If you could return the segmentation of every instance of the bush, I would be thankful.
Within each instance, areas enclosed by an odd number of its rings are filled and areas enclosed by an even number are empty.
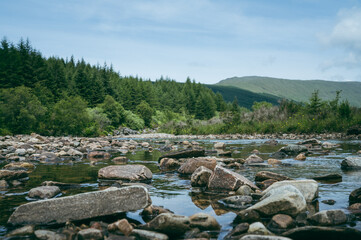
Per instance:
[[[125,126],[130,128],[134,130],[139,130],[144,129],[145,124],[143,119],[139,117],[139,116],[135,114],[130,111],[125,111]]]

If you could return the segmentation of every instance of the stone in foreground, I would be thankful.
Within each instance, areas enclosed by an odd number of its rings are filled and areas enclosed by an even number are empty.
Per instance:
[[[214,169],[214,171],[211,176],[209,180],[208,187],[209,189],[230,190],[237,190],[240,186],[244,185],[248,185],[251,189],[255,190],[259,188],[249,180],[243,176],[239,174],[224,168],[217,165]]]
[[[270,191],[281,186],[290,185],[294,186],[295,187],[302,193],[304,197],[307,202],[312,202],[317,196],[318,198],[318,183],[314,180],[285,180],[287,181],[283,181],[277,182],[273,184],[262,193],[266,194]]]
[[[29,203],[19,206],[11,216],[8,221],[8,224],[14,225],[37,224],[47,224],[64,223],[68,221],[72,221],[85,219],[115,214],[118,213],[142,209],[148,206],[151,202],[149,194],[146,188],[141,186],[130,186],[132,187],[118,188],[110,188],[106,190],[84,193],[71,196],[34,202]]]
[[[213,172],[209,169],[203,166],[201,166],[195,170],[191,176],[191,185],[195,187],[204,187],[208,185],[209,179]]]
[[[132,181],[130,182],[137,181],[150,181],[152,178],[152,172],[146,167],[142,165],[112,165],[100,169],[98,172],[98,178],[100,179],[113,180],[119,180]]]
[[[333,210],[327,210],[319,212],[309,217],[309,221],[313,223],[315,225],[326,226],[330,226],[343,224],[347,222],[347,217],[345,213],[341,210],[337,209]]]

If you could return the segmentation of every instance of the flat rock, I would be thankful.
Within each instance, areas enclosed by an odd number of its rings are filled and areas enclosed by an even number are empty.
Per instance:
[[[316,240],[325,239],[329,240],[356,239],[361,239],[361,232],[358,230],[350,228],[343,228],[327,227],[311,226],[308,226],[304,227],[300,227],[292,229],[282,234],[282,235],[290,238],[294,240]]]
[[[190,227],[193,228],[197,228],[201,230],[218,230],[222,227],[220,225],[214,217],[208,214],[202,213],[197,213],[189,217],[190,223]]]
[[[112,165],[100,169],[98,172],[98,178],[100,179],[115,180],[136,181],[150,181],[152,178],[152,172],[146,167],[142,165]]]
[[[27,203],[19,206],[10,217],[7,224],[14,225],[39,224],[64,223],[71,220],[72,221],[104,216],[122,212],[134,211],[147,207],[151,202],[149,194],[146,188],[141,186],[130,186],[132,187],[116,188],[110,188],[102,191],[98,191],[78,194],[76,195],[46,200]]]
[[[321,145],[322,143],[321,141],[314,138],[310,139],[307,139],[303,141],[299,142],[298,143],[298,144],[303,145]]]
[[[33,169],[35,168],[34,164],[27,162],[12,162],[14,163],[10,163],[4,166],[3,169],[12,170],[28,170]]]
[[[138,229],[134,229],[131,234],[131,236],[135,236],[137,239],[148,240],[167,240],[169,239],[167,235],[165,234],[152,231]]]
[[[304,197],[300,191],[295,187],[291,185],[286,185],[280,186],[271,190],[269,190],[273,185],[265,191],[268,192],[260,199],[262,200],[246,210],[256,210],[261,214],[265,216],[272,216],[281,213],[293,216],[297,215],[306,209],[306,202]]]
[[[8,188],[9,186],[9,185],[6,180],[0,180],[0,190],[4,190]]]
[[[257,235],[251,234],[249,235],[243,236],[243,237],[239,239],[242,240],[293,240],[291,239],[286,237],[276,236],[261,235]]]
[[[341,169],[346,170],[353,170],[353,169],[357,170],[361,170],[361,157],[358,157],[354,156],[352,157],[346,157],[341,163]]]
[[[281,186],[290,185],[294,186],[295,187],[302,193],[304,197],[307,202],[312,202],[317,196],[318,198],[318,188],[319,190],[318,183],[314,180],[287,180],[283,181],[280,181],[273,184],[262,193],[266,194],[270,191]]]
[[[24,178],[28,177],[28,173],[26,171],[20,170],[22,171],[6,170],[0,170],[0,180],[11,180]]]
[[[298,145],[290,144],[290,145],[283,147],[280,150],[279,148],[279,152],[282,152],[288,155],[295,156],[303,152],[308,152],[308,148],[306,146],[302,145]]]
[[[218,142],[214,144],[214,148],[217,149],[224,149],[226,145],[224,142]]]
[[[203,149],[192,149],[190,150],[184,150],[175,152],[171,152],[162,156],[158,159],[158,163],[162,158],[173,158],[177,159],[182,158],[202,157],[205,156],[205,150]]]
[[[127,157],[123,156],[119,157],[116,157],[111,160],[114,164],[120,164],[118,165],[127,164],[129,160]]]
[[[232,196],[219,200],[220,203],[226,207],[230,208],[243,209],[244,209],[251,206],[250,204],[252,203],[253,199],[251,196]]]
[[[191,176],[191,185],[194,187],[204,187],[208,185],[209,179],[213,172],[213,171],[203,166],[200,166],[195,170]]]
[[[112,156],[107,152],[101,151],[95,151],[88,153],[88,158],[91,159],[108,159]]]
[[[184,162],[178,170],[179,173],[184,174],[192,174],[198,167],[203,166],[211,170],[213,170],[217,164],[217,163],[216,159],[210,158],[198,157],[200,158],[191,158],[187,159],[185,163]]]
[[[173,237],[183,235],[186,231],[190,230],[190,221],[189,217],[178,215],[168,213],[164,213],[159,215],[152,220],[146,224],[147,228],[154,231],[164,233],[168,235]]]
[[[34,226],[32,225],[29,225],[22,227],[14,230],[10,232],[10,233],[6,235],[7,237],[20,236],[30,235],[34,234]]]
[[[250,155],[245,161],[245,164],[259,163],[263,163],[265,161],[262,158],[255,154]]]
[[[332,183],[341,182],[342,180],[342,175],[337,173],[333,173],[324,175],[320,176],[317,176],[312,179],[323,182],[328,182]]]
[[[104,239],[104,237],[102,231],[98,229],[92,228],[87,228],[89,229],[84,229],[78,232],[78,236],[77,234],[78,240],[100,240]]]
[[[315,225],[326,226],[331,226],[343,224],[347,222],[347,217],[345,213],[341,210],[335,209],[337,210],[329,210],[321,211],[309,217],[308,219],[311,223]]]
[[[258,171],[255,177],[255,181],[262,181],[270,179],[274,179],[278,181],[289,180],[291,180],[292,179],[286,176],[281,174],[268,171],[260,171],[259,173]]]
[[[37,239],[44,240],[66,240],[66,236],[65,235],[57,234],[55,232],[47,230],[36,230],[34,233],[34,234]]]
[[[55,196],[61,192],[59,187],[55,186],[42,186],[34,188],[33,188],[29,191],[28,196],[31,198],[37,198],[44,199],[51,198]]]
[[[243,176],[239,174],[229,170],[217,165],[214,169],[214,170],[209,180],[208,187],[209,189],[228,190],[233,190],[231,191],[237,190],[240,186],[244,185],[248,185],[251,189],[256,190],[259,188],[249,180]]]
[[[81,186],[80,184],[70,183],[65,183],[53,181],[45,181],[40,185],[45,186],[56,186],[60,188],[61,189],[67,189],[76,188],[80,188]]]

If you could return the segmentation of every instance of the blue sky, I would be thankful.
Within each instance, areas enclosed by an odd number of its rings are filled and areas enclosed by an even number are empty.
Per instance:
[[[298,79],[318,79],[338,81],[361,81],[361,1],[349,0],[232,0],[225,1],[199,0],[148,0],[138,1],[106,0],[102,1],[82,0],[75,1],[65,0],[54,1],[36,0],[0,1],[0,36],[17,43],[21,37],[28,38],[34,47],[39,50],[47,57],[51,56],[83,58],[88,62],[94,64],[107,62],[123,75],[136,75],[154,80],[163,75],[181,82],[189,77],[203,83],[214,83],[229,77],[254,75]]]

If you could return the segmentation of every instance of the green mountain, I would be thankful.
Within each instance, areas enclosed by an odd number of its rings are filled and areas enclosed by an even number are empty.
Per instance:
[[[315,90],[319,90],[319,96],[324,100],[329,100],[334,99],[337,91],[341,90],[341,99],[346,99],[354,106],[361,107],[361,82],[339,82],[319,80],[293,80],[276,78],[253,76],[249,76],[245,77],[234,77],[223,80],[216,84],[218,86],[230,86],[258,93],[267,94],[300,102],[307,102]]]
[[[249,109],[251,108],[254,102],[259,102],[264,101],[269,102],[275,105],[278,105],[278,101],[281,100],[280,98],[275,96],[264,94],[255,93],[250,91],[230,86],[210,85],[205,85],[216,93],[218,92],[222,94],[224,100],[228,102],[232,102],[234,99],[234,97],[237,97],[238,102],[241,107],[245,107]]]

